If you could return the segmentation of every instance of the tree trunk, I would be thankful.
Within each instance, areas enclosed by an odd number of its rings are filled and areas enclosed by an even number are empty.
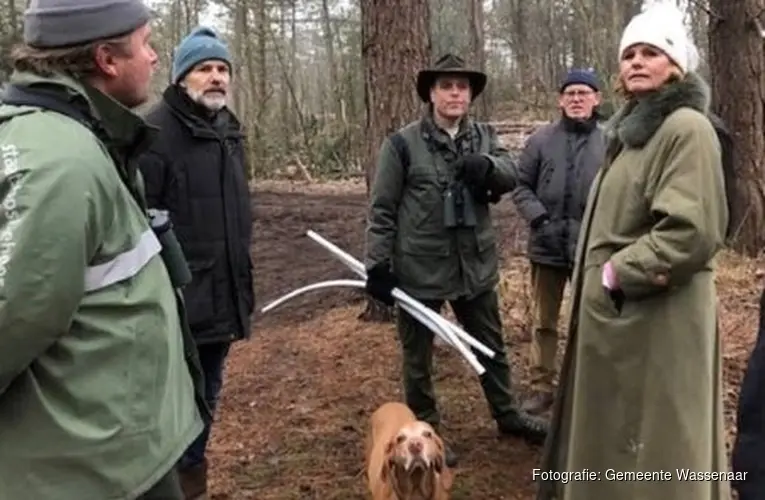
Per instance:
[[[7,26],[0,25],[0,53],[9,53],[14,45],[20,41],[20,32],[19,15],[15,0],[7,0],[6,5],[8,12],[6,20]],[[10,61],[6,58],[0,59],[0,88],[10,76],[12,72]]]
[[[466,6],[469,10],[469,29],[471,41],[472,57],[472,64],[481,71],[486,71],[485,38],[483,0],[467,0]],[[489,94],[491,90],[489,87],[478,99],[473,105],[474,113],[479,120],[486,121],[489,119]]]
[[[334,47],[334,37],[328,0],[322,0],[323,37],[324,41],[327,60],[327,64],[329,69],[329,87],[330,85],[329,97],[332,101],[331,109],[335,115],[335,120],[340,120],[342,113],[342,97],[340,94],[339,80]]]
[[[377,155],[382,141],[389,135],[418,117],[421,104],[415,89],[417,72],[428,65],[430,52],[429,9],[427,0],[410,0],[406,2],[395,0],[366,0],[361,3],[362,58],[365,88],[365,103],[366,115],[364,165],[366,176],[367,195],[369,194],[376,170]],[[388,320],[392,318],[392,309],[370,300],[361,318],[367,320]]]
[[[765,220],[765,170],[763,162],[765,155],[764,104],[765,52],[762,39],[754,16],[765,9],[765,0],[744,0],[733,2],[729,0],[712,0],[710,6],[709,40],[711,85],[713,89],[715,111],[731,131],[733,139],[733,162],[736,181],[728,189],[732,195],[730,244],[736,250],[752,257],[765,247],[765,234],[761,229]]]

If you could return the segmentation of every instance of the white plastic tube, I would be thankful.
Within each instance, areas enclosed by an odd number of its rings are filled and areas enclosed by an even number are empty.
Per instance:
[[[436,329],[430,328],[435,332],[449,344],[457,350],[476,371],[480,375],[485,374],[485,369],[478,361],[475,355],[466,347],[449,326],[448,322],[443,317],[424,306],[411,297],[398,290],[393,290],[400,292],[399,297],[395,297],[401,303],[402,307],[406,310],[408,306],[419,312],[429,311],[434,314],[428,318],[435,322]],[[416,315],[412,316],[422,322]],[[410,314],[412,310],[407,310]]]
[[[360,280],[340,279],[342,280],[332,280],[319,282],[299,288],[274,300],[261,308],[261,313],[266,313],[296,297],[312,291],[336,287],[349,287],[362,289],[365,288],[365,282]],[[432,330],[437,330],[440,326],[431,318],[415,308],[412,315],[425,324]]]
[[[493,358],[496,353],[484,344],[475,339],[459,326],[449,321],[420,303],[401,290],[397,288],[392,291],[392,296],[404,305],[417,304],[427,311],[432,313],[446,324],[448,328],[454,332],[458,338],[469,344],[469,345],[489,358]],[[344,263],[355,273],[366,280],[366,273],[362,263],[336,245],[327,240],[312,230],[308,230],[306,235],[330,251],[334,256]],[[407,312],[412,313],[408,307],[404,307]],[[405,299],[401,299],[408,296],[411,302]]]
[[[334,287],[346,287],[365,288],[365,283],[360,280],[331,280],[316,283],[302,287],[274,300],[266,305],[261,310],[262,313],[266,313],[284,303],[296,297],[311,291]]]
[[[352,271],[362,278],[366,279],[366,272],[362,262],[359,261],[354,257],[320,235],[312,230],[308,230],[306,234],[310,238],[328,250],[337,258],[347,265]]]
[[[426,307],[401,290],[397,288],[392,291],[393,298],[397,299],[404,310],[413,315],[414,318],[421,322],[458,350],[481,376],[485,371],[473,354],[462,344],[461,339],[488,357],[494,357],[495,353],[485,345],[479,342],[458,326],[450,322],[434,311]],[[347,265],[354,272],[366,280],[366,274],[363,264],[352,256],[310,229],[306,234],[328,250],[337,258]],[[428,316],[439,328],[434,329],[431,324],[423,322],[421,316]],[[413,311],[418,311],[421,315],[414,314]]]
[[[271,302],[262,308],[261,312],[265,313],[298,296],[312,291],[334,287],[344,287],[365,288],[365,282],[360,280],[331,280],[316,283],[299,288]],[[449,337],[450,332],[432,316],[427,314],[416,304],[411,309],[410,313],[413,317],[438,334],[448,343],[459,350],[459,346],[464,347],[459,340],[455,341],[453,337]],[[479,374],[483,374],[485,370],[470,351],[465,350],[463,354],[467,353],[466,357],[471,365]]]

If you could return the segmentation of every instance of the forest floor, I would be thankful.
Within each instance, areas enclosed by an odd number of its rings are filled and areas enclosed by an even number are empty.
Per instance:
[[[363,473],[363,441],[370,413],[384,401],[401,399],[400,354],[392,324],[364,323],[357,318],[365,307],[361,290],[333,289],[303,295],[266,314],[256,313],[252,340],[236,344],[227,364],[226,378],[210,446],[212,499],[219,500],[351,500],[368,498]],[[256,219],[253,250],[258,308],[294,289],[321,280],[355,277],[305,233],[311,229],[361,259],[365,218],[364,183],[307,184],[273,181],[258,184],[253,196]],[[515,439],[498,439],[474,373],[450,347],[439,347],[436,352],[436,387],[445,433],[461,456],[452,496],[454,500],[527,500],[533,498],[532,470],[537,466],[541,451]],[[718,279],[725,362],[726,418],[731,436],[738,389],[756,330],[761,270],[765,262],[744,259],[725,253]],[[531,308],[527,263],[524,256],[526,229],[508,199],[493,210],[502,256],[502,311],[508,350],[512,357],[514,387],[522,394],[526,390],[528,338]]]

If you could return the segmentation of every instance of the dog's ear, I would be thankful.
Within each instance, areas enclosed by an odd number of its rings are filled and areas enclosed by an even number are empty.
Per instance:
[[[452,488],[454,479],[454,470],[445,466],[439,474],[439,481],[444,491],[448,491]]]
[[[439,455],[434,459],[433,464],[433,468],[436,473],[442,473],[445,467],[445,465],[443,455]]]
[[[395,465],[394,460],[393,454],[395,447],[395,440],[391,439],[387,444],[384,450],[384,458],[382,467],[381,472],[381,478],[384,482],[388,480],[389,473],[391,468]]]
[[[432,439],[435,444],[437,451],[437,455],[436,459],[434,463],[434,467],[436,472],[441,473],[444,467],[445,455],[445,447],[442,439],[437,434],[433,433]]]
[[[438,454],[434,462],[434,470],[438,475],[440,484],[444,491],[449,491],[453,485],[454,471],[445,465],[445,447],[442,439],[437,434],[433,434],[433,439],[436,445],[438,452]]]
[[[381,477],[382,481],[387,482],[392,468],[396,465],[393,457],[389,457],[384,460],[383,465],[381,471]]]

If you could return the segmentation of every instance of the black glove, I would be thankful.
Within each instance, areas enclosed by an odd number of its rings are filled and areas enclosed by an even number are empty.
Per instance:
[[[389,265],[383,263],[375,266],[367,270],[367,279],[365,288],[368,294],[377,300],[389,306],[393,306],[395,301],[391,294],[392,290],[397,286],[398,282],[395,276],[391,271]]]
[[[556,251],[560,250],[560,241],[559,224],[552,222],[547,216],[543,216],[531,224],[532,229],[536,232],[538,240],[544,247],[550,250]]]
[[[549,215],[546,213],[543,214],[533,219],[530,223],[530,227],[532,230],[536,230],[540,228],[544,224],[549,223],[550,219]]]
[[[498,203],[501,199],[501,195],[490,190],[485,188],[479,188],[475,187],[471,189],[473,197],[476,202],[481,204],[488,205],[489,203],[494,204]]]
[[[491,161],[486,157],[480,154],[471,153],[460,157],[454,162],[453,166],[455,173],[455,180],[462,181],[471,186],[484,190],[488,188],[487,184],[492,171],[494,167]]]
[[[568,219],[568,238],[566,242],[569,262],[571,267],[573,267],[575,263],[579,234],[581,230],[581,223],[578,221],[572,219]]]
[[[570,237],[568,242],[567,240],[567,249],[568,253],[567,256],[569,261],[570,267],[574,268],[573,267],[576,261],[577,241]]]

